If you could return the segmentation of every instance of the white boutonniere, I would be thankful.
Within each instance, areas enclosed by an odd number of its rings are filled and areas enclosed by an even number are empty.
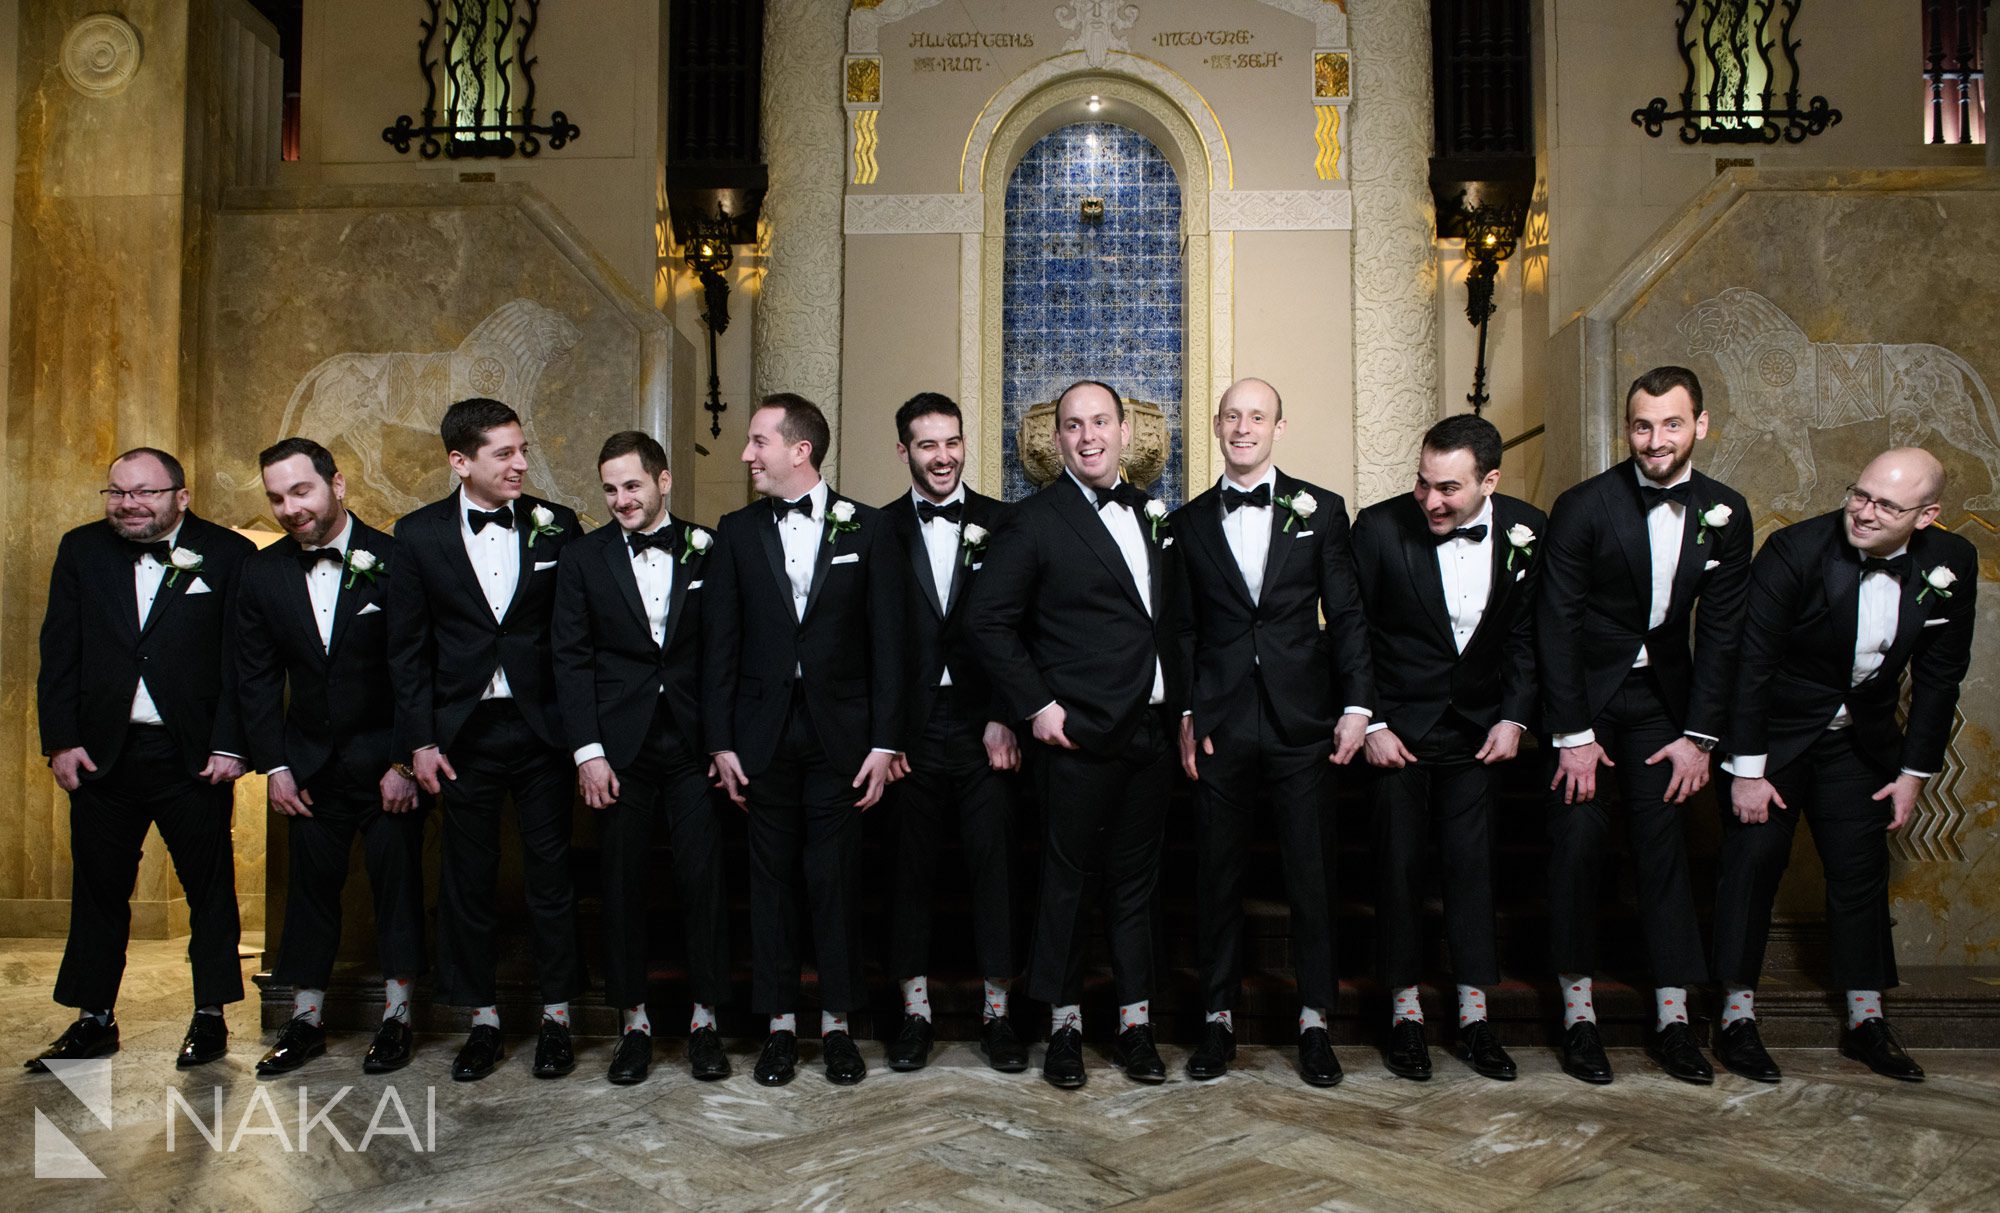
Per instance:
[[[1505,534],[1510,547],[1505,564],[1506,571],[1513,571],[1516,555],[1520,556],[1524,561],[1532,557],[1534,544],[1537,538],[1533,530],[1524,524],[1517,523],[1509,527]]]
[[[357,547],[350,549],[345,565],[347,576],[342,589],[354,589],[358,578],[365,578],[371,585],[375,584],[377,578],[387,567],[372,553]]]
[[[713,544],[713,534],[702,528],[689,526],[684,531],[682,549],[677,563],[685,564],[692,556],[706,553]]]
[[[1294,525],[1307,523],[1317,508],[1317,499],[1309,492],[1302,489],[1292,494],[1279,496],[1274,499],[1274,504],[1287,512],[1287,517],[1281,529],[1289,533]]]
[[[1732,516],[1732,508],[1726,504],[1717,503],[1699,515],[1699,526],[1696,541],[1698,545],[1705,544],[1707,535],[1710,530],[1719,530],[1728,524]]]
[[[978,524],[968,523],[963,527],[961,540],[963,555],[963,564],[967,567],[971,566],[976,555],[984,551],[989,538],[989,531]]]
[[[183,547],[174,547],[169,554],[169,570],[165,583],[169,587],[176,585],[177,577],[183,573],[197,575],[203,567],[204,559],[200,553]]]
[[[561,533],[562,528],[556,525],[554,512],[544,505],[535,505],[530,512],[530,518],[532,525],[527,544],[531,549],[537,539],[544,536],[553,536]]]
[[[838,534],[857,531],[861,528],[855,516],[856,512],[853,501],[841,500],[833,503],[827,510],[827,543],[833,544]]]
[[[1159,543],[1162,529],[1166,526],[1168,511],[1163,501],[1156,499],[1150,499],[1145,502],[1143,513],[1149,524],[1151,537],[1155,544]]]
[[[1926,596],[1934,593],[1941,598],[1952,598],[1950,587],[1957,581],[1956,574],[1946,565],[1937,565],[1923,573],[1925,588],[1918,594],[1917,601],[1922,602]]]

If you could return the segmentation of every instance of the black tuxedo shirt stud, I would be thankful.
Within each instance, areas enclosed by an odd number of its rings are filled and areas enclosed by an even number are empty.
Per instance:
[[[489,524],[512,530],[514,523],[514,517],[511,509],[505,506],[491,511],[484,511],[473,509],[467,511],[468,524],[474,534],[478,534]]]

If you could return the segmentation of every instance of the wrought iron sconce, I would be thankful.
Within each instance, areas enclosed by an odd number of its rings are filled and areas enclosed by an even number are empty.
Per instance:
[[[698,276],[703,287],[705,310],[701,317],[706,328],[709,368],[709,397],[703,408],[711,413],[711,438],[720,438],[720,417],[727,407],[720,397],[716,336],[727,329],[729,322],[727,281],[721,274],[732,265],[734,223],[725,209],[718,207],[715,215],[698,223],[684,245],[684,261]]]
[[[534,57],[528,48],[539,20],[540,0],[425,0],[428,15],[418,22],[424,34],[418,45],[419,69],[427,88],[420,126],[406,113],[382,131],[382,138],[404,155],[415,141],[423,158],[529,157],[539,154],[543,135],[553,150],[580,136],[580,129],[560,110],[550,112],[547,123],[535,123]],[[514,75],[517,69],[522,85],[522,104],[514,118]],[[444,102],[439,106],[439,74],[443,74]]]
[[[1485,389],[1486,371],[1486,344],[1488,323],[1496,308],[1494,296],[1498,265],[1514,253],[1525,218],[1525,208],[1517,204],[1475,206],[1463,213],[1462,222],[1464,255],[1473,262],[1467,278],[1467,319],[1479,329],[1473,391],[1466,397],[1475,415],[1480,415],[1490,398]]]
[[[1678,110],[1669,111],[1667,99],[1658,96],[1630,116],[1651,137],[1660,137],[1667,122],[1679,121],[1678,139],[1685,144],[1801,142],[1841,122],[1841,111],[1830,107],[1826,97],[1815,95],[1801,108],[1800,68],[1796,55],[1801,43],[1790,35],[1803,0],[1678,0],[1675,39],[1686,73]],[[1780,82],[1785,85],[1782,106],[1773,105]],[[1708,78],[1704,87],[1700,79],[1705,67]]]

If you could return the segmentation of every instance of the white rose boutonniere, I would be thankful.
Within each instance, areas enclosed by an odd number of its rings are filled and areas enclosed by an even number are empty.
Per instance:
[[[1309,491],[1300,490],[1292,494],[1280,496],[1274,499],[1274,504],[1288,512],[1282,528],[1283,532],[1290,532],[1295,524],[1302,525],[1308,522],[1317,508],[1318,502]]]
[[[179,576],[184,572],[192,576],[200,573],[205,559],[200,553],[183,547],[174,547],[169,554],[169,570],[165,583],[169,587],[174,586]]]
[[[976,555],[984,551],[989,539],[989,531],[978,524],[968,523],[963,527],[961,539],[963,554],[963,564],[967,567],[971,566]]]
[[[860,525],[855,516],[856,510],[853,501],[841,500],[830,504],[827,513],[827,543],[832,544],[840,533],[852,532],[860,530]]]
[[[1162,529],[1166,526],[1168,511],[1163,501],[1156,499],[1148,499],[1144,504],[1143,513],[1149,524],[1151,539],[1155,544],[1159,543]]]
[[[678,563],[685,564],[692,556],[705,554],[713,544],[713,536],[711,532],[699,527],[689,527],[685,530],[683,543]]]
[[[538,538],[560,534],[562,528],[556,525],[554,511],[543,505],[535,505],[530,511],[530,518],[532,526],[527,543],[531,549]]]
[[[356,547],[350,549],[346,563],[347,576],[342,589],[351,589],[355,587],[358,578],[364,578],[373,586],[379,575],[386,570],[386,566],[371,552]]]
[[[1950,587],[1955,584],[1957,577],[1953,570],[1944,565],[1937,565],[1923,573],[1925,588],[1918,594],[1917,601],[1922,602],[1926,596],[1934,593],[1941,598],[1952,598]]]
[[[1705,544],[1708,531],[1719,530],[1728,524],[1733,514],[1731,507],[1726,504],[1717,503],[1699,515],[1699,527],[1696,541],[1698,545]]]
[[[1515,559],[1517,555],[1525,561],[1533,556],[1533,545],[1537,538],[1532,529],[1524,524],[1517,523],[1509,527],[1505,535],[1510,546],[1505,565],[1506,571],[1513,571]]]

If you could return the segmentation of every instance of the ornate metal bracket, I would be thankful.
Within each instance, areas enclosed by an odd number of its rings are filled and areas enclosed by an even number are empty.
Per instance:
[[[539,20],[540,0],[424,0],[428,15],[418,23],[424,34],[418,44],[419,67],[427,89],[420,125],[406,113],[382,131],[383,140],[405,155],[415,141],[423,159],[460,158],[535,156],[541,149],[542,136],[554,150],[581,136],[579,128],[560,110],[550,112],[547,123],[535,123],[534,57],[527,50]],[[518,69],[523,96],[516,120],[513,104],[514,70]],[[439,70],[444,78],[444,105],[439,107]],[[493,105],[487,105],[489,74],[493,82]]]
[[[1684,144],[1801,142],[1840,122],[1842,114],[1817,94],[1801,108],[1797,51],[1801,43],[1790,35],[1803,0],[1677,0],[1676,44],[1687,70],[1678,110],[1669,110],[1666,98],[1657,97],[1631,115],[1650,137],[1660,137],[1667,122],[1679,121],[1678,138]],[[1708,65],[1712,72],[1706,88],[1699,88],[1700,65]],[[1782,107],[1773,105],[1780,74],[1785,84]],[[1762,88],[1752,91],[1753,71],[1762,71]]]

